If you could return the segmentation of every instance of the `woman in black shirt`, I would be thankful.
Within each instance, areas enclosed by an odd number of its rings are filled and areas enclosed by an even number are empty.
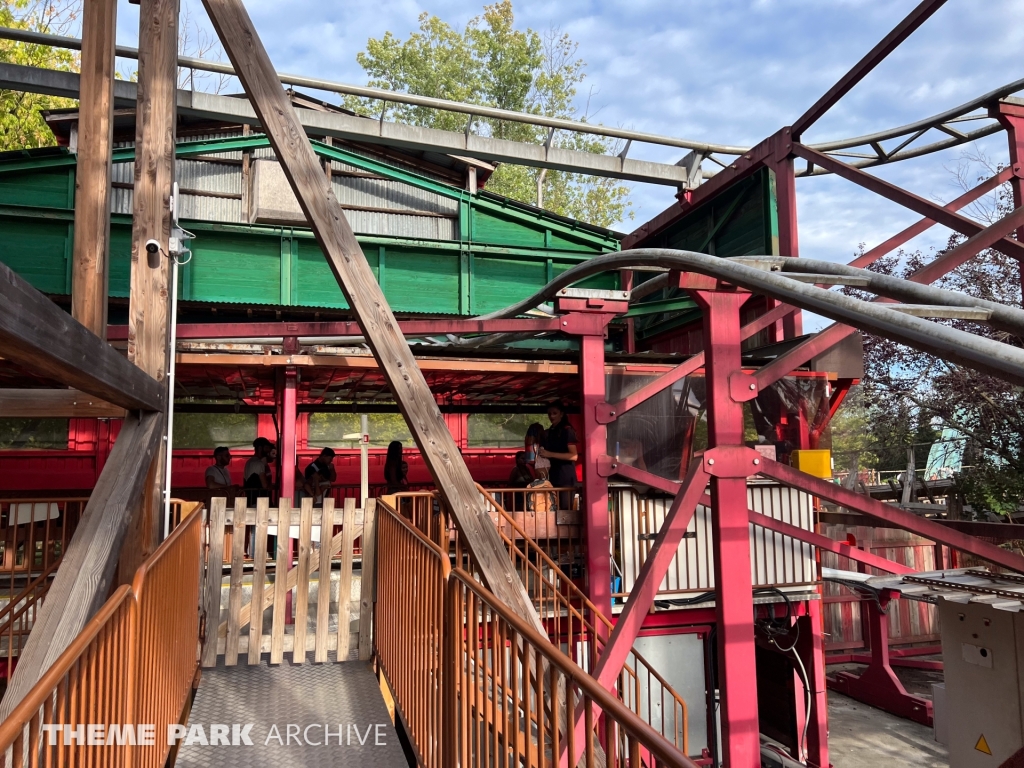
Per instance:
[[[539,455],[550,460],[551,464],[549,479],[555,488],[573,488],[576,484],[575,462],[578,458],[578,437],[565,416],[564,406],[559,402],[554,402],[548,405],[547,411],[551,426],[547,431]],[[571,507],[571,491],[561,491],[559,495],[559,508],[568,511]]]

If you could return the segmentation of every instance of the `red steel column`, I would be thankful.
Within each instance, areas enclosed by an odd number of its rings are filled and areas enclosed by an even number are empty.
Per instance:
[[[722,702],[722,727],[723,763],[728,768],[760,768],[758,711],[748,519],[747,485],[745,476],[733,477],[713,477],[711,481],[712,516],[718,646],[719,686]],[[693,291],[693,295],[704,311],[704,341],[708,414],[708,448],[743,445],[743,405],[731,396],[730,378],[742,376],[740,307],[749,296],[746,292]]]
[[[797,257],[799,253],[794,157],[789,156],[775,161],[771,166],[775,174],[778,223],[779,255]],[[799,311],[790,315],[782,321],[783,338],[791,338],[802,335],[802,316]],[[769,299],[769,304],[775,304]]]
[[[811,719],[807,729],[806,758],[809,765],[819,768],[829,768],[828,741],[828,718],[821,600],[808,600],[807,605],[807,615],[796,620],[802,624],[800,639],[797,649],[805,666],[811,691],[812,711],[804,714]]]
[[[599,459],[607,453],[607,427],[596,420],[597,405],[604,403],[606,397],[604,335],[582,335],[581,340],[581,389],[583,432],[583,498],[582,515],[584,519],[587,554],[587,591],[589,599],[609,617],[611,612],[610,536],[607,479],[598,474]],[[595,625],[602,631],[603,623],[595,621]]]
[[[284,384],[282,394],[282,408],[280,458],[281,476],[279,485],[281,498],[291,499],[294,505],[295,495],[295,469],[297,460],[296,447],[296,436],[297,402],[296,396],[298,372],[295,367],[287,366],[284,373]]]
[[[1009,158],[1013,176],[1010,181],[1012,187],[1014,208],[1019,208],[1024,202],[1024,106],[1000,102],[990,109],[990,114],[998,119],[1007,131],[1009,146]],[[1018,241],[1024,242],[1024,227],[1020,227],[1016,231]],[[1021,262],[1021,272],[1022,296],[1024,296],[1024,262]]]

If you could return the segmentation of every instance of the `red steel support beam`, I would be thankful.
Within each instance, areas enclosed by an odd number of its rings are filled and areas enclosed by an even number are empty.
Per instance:
[[[354,320],[335,322],[279,322],[182,324],[177,326],[177,336],[178,340],[229,338],[274,338],[290,336],[299,337],[363,336],[362,331]],[[481,333],[536,332],[563,330],[560,318],[542,319],[461,320],[455,319],[408,320],[399,321],[398,326],[405,336]],[[127,326],[113,325],[108,327],[108,337],[111,341],[128,339]],[[595,332],[602,332],[601,326],[594,320]]]
[[[978,255],[981,251],[994,246],[1009,235],[1024,230],[1024,206],[1020,206],[1006,216],[987,227],[954,248],[944,253],[911,275],[908,279],[916,283],[930,284],[951,271]]]
[[[991,107],[989,111],[990,116],[997,118],[1006,130],[1008,139],[1010,167],[1003,172],[1010,171],[1012,175],[1010,180],[1013,194],[1014,207],[1018,209],[1024,205],[1024,105],[1016,103],[1000,102]],[[1024,226],[1018,228],[1016,233],[1018,241],[1024,242]],[[1024,295],[1024,263],[1021,264],[1022,295]]]
[[[780,256],[799,257],[796,189],[794,159],[788,153],[791,149],[791,142],[785,142],[771,165],[775,173],[779,238],[778,246]],[[776,330],[774,342],[802,335],[802,316],[798,309],[786,314],[782,322],[781,335]],[[769,305],[775,300],[769,299]]]
[[[793,124],[793,135],[796,140],[846,94],[855,86],[944,4],[946,0],[924,0],[825,94]]]
[[[880,502],[780,463],[761,457],[761,466],[759,473],[783,484],[904,529],[929,539],[972,554],[996,564],[1020,573],[1024,573],[1024,557],[1015,553],[908,512],[891,505]]]
[[[881,570],[895,574],[916,573],[914,569],[868,552],[844,542],[836,541],[821,534],[806,530],[755,511],[748,509],[748,519],[753,524],[807,543],[819,548]]]
[[[809,765],[819,768],[829,768],[828,735],[828,718],[821,600],[807,600],[807,616],[796,617],[801,630],[797,648],[805,667],[811,692],[812,710],[804,715],[811,719],[807,729],[806,759]]]
[[[927,726],[932,726],[932,703],[925,699],[909,694],[892,669],[889,656],[888,614],[880,609],[873,600],[862,600],[861,609],[868,611],[869,640],[871,651],[871,664],[859,675],[843,672],[837,673],[835,677],[829,680],[829,687],[839,691],[857,700],[904,718],[910,719]],[[887,607],[891,596],[883,591],[879,601]]]
[[[924,218],[873,248],[851,262],[849,266],[860,268],[865,268],[893,250],[903,245],[918,235],[923,233],[936,224],[935,220],[928,218]],[[968,191],[944,206],[945,210],[955,212],[978,199],[1012,178],[1014,174],[1012,168],[1006,168]],[[1017,202],[1014,207],[1018,207],[1022,203]],[[1024,237],[1018,236],[1019,240],[1024,241]]]
[[[704,351],[688,359],[672,370],[667,372],[634,393],[613,404],[603,403],[598,405],[597,418],[600,423],[610,423],[623,414],[644,402],[681,379],[703,367],[705,358]],[[789,305],[780,304],[741,328],[741,339],[745,340],[780,321],[797,310]]]
[[[848,336],[858,331],[852,327],[840,324],[833,324],[777,358],[767,365],[760,368],[754,375],[759,393],[775,383],[809,360],[825,352]]]
[[[986,228],[974,221],[854,167],[801,144],[793,143],[793,153],[821,167],[866,189],[931,219],[968,237],[972,237]],[[1008,256],[1020,259],[1024,258],[1024,244],[1004,237],[991,245]]]
[[[282,406],[280,460],[281,473],[280,484],[280,497],[295,501],[295,478],[297,458],[296,447],[297,393],[297,385],[298,373],[296,367],[289,366],[285,369],[282,391]],[[287,528],[279,529],[283,535],[287,535]]]
[[[699,504],[703,499],[709,476],[704,472],[702,459],[694,459],[682,484],[671,483],[677,493],[658,532],[656,539],[637,576],[625,608],[616,622],[612,634],[594,668],[592,675],[603,687],[610,691],[614,689],[640,629],[652,606],[659,587]],[[575,743],[585,743],[585,722],[581,707],[575,714]],[[565,768],[566,756],[563,752],[561,768]],[[602,553],[608,552],[607,544]]]
[[[587,590],[589,599],[606,615],[611,615],[610,539],[607,480],[598,471],[598,461],[607,451],[607,426],[595,420],[597,405],[604,401],[606,391],[605,374],[604,333],[600,335],[585,335],[581,337],[581,354],[580,358],[583,434],[583,489],[585,532],[587,551]],[[603,630],[604,624],[593,617],[594,626]]]
[[[746,471],[735,470],[711,478],[712,518],[720,692],[722,700],[722,727],[723,763],[731,768],[755,768],[761,765],[760,754],[754,631],[752,621],[753,607],[747,510],[748,502]],[[743,403],[734,397],[738,390],[737,383],[744,380],[741,358],[740,308],[748,297],[746,292],[695,290],[690,293],[704,311],[704,346],[707,360],[706,375],[709,450],[720,449],[736,450],[744,441]],[[706,452],[704,459],[706,471],[713,460]]]

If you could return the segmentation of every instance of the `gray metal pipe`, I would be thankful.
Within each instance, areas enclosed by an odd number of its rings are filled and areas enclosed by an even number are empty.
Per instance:
[[[826,261],[779,256],[778,260],[783,272],[819,273],[868,278],[869,284],[865,287],[868,292],[907,303],[984,309],[991,312],[988,322],[992,327],[1024,337],[1024,310],[952,291],[876,273],[869,270]]]
[[[909,346],[1020,385],[1024,385],[1024,350],[896,311],[883,304],[866,302],[838,293],[795,281],[778,272],[766,271],[710,255],[669,249],[636,249],[595,257],[561,274],[538,293],[509,307],[475,319],[496,319],[516,316],[556,296],[558,291],[586,277],[608,271],[641,266],[655,266],[699,273],[727,281],[732,284]],[[775,257],[753,257],[770,260]]]

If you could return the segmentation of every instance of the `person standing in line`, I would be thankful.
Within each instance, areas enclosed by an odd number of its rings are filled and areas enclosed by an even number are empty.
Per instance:
[[[232,458],[229,447],[219,446],[213,451],[214,463],[205,470],[205,481],[207,489],[215,491],[220,491],[225,495],[235,495],[238,491],[238,486],[232,483],[229,468]]]
[[[559,400],[548,405],[547,414],[552,426],[547,430],[542,447],[538,451],[538,456],[547,459],[551,462],[550,480],[555,488],[574,488],[576,484],[575,464],[578,458],[578,437],[566,418],[564,406]],[[565,490],[559,492],[558,506],[563,510],[570,510],[573,491]]]
[[[335,450],[325,446],[317,458],[306,467],[303,477],[304,482],[303,486],[306,493],[314,499],[314,506],[322,506],[324,496],[337,478],[336,471],[333,462],[335,455]]]
[[[253,442],[254,454],[247,460],[243,470],[243,487],[246,493],[248,506],[255,506],[257,498],[270,496],[271,485],[267,462],[267,458],[273,449],[273,445],[266,437],[259,437]]]
[[[389,443],[384,469],[384,476],[387,495],[408,491],[409,486],[407,477],[408,471],[408,464],[403,459],[403,447],[401,442],[396,440]]]
[[[533,463],[537,457],[537,452],[543,443],[545,432],[541,424],[535,422],[529,426],[525,436],[525,450],[527,463]]]

